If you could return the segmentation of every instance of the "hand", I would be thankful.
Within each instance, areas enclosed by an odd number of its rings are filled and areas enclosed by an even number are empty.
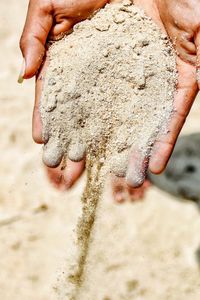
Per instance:
[[[58,39],[61,34],[68,32],[72,28],[74,24],[89,17],[92,13],[106,4],[110,0],[30,0],[26,21],[22,36],[20,41],[20,45],[24,60],[23,69],[20,75],[20,80],[30,78],[36,74],[43,60],[45,53],[45,45],[48,38],[53,40]]]
[[[177,53],[181,59],[194,65],[196,64],[196,60],[197,56],[200,56],[200,4],[199,0],[156,0],[156,2],[162,22],[177,51]]]
[[[30,0],[26,21],[20,43],[21,50],[24,58],[23,68],[19,78],[20,83],[24,79],[30,78],[37,74],[35,104],[33,114],[33,139],[38,143],[43,143],[42,138],[42,127],[39,110],[39,103],[45,71],[47,64],[45,57],[46,53],[46,45],[47,39],[55,40],[72,28],[74,24],[90,16],[93,12],[106,4],[110,0],[75,0],[77,1],[69,0]],[[43,63],[42,68],[40,68],[42,63]]]
[[[197,93],[198,89],[196,78],[196,67],[192,65],[187,61],[181,57],[177,56],[177,61],[178,79],[177,90],[175,95],[174,106],[174,110],[168,129],[169,129],[168,134],[159,137],[155,143],[153,148],[151,157],[149,161],[145,158],[133,161],[130,167],[131,168],[136,170],[131,173],[141,173],[140,178],[142,174],[144,179],[140,181],[140,185],[144,181],[147,168],[153,173],[158,174],[162,172],[165,168],[169,158],[172,152],[178,136],[183,126]],[[167,20],[162,20],[159,16],[164,14],[165,6],[159,6],[158,4],[159,0],[135,0],[135,3],[146,11],[146,12],[158,25],[164,32]],[[183,6],[179,16],[180,21],[186,11]],[[192,57],[193,53],[193,49],[190,53],[189,48],[188,49],[189,57]],[[134,178],[133,181],[128,183],[133,186],[134,184]],[[170,2],[170,0],[163,0],[163,3]],[[142,161],[140,165],[138,165],[138,161]],[[175,2],[175,0],[171,0],[171,2]],[[186,1],[179,1],[182,2],[188,2]],[[192,9],[195,10],[196,6]]]
[[[42,134],[42,124],[39,109],[39,103],[45,74],[45,70],[48,64],[48,60],[46,56],[46,43],[48,39],[57,40],[63,34],[72,29],[73,25],[80,21],[85,19],[91,15],[95,11],[102,7],[109,2],[116,2],[119,0],[38,0],[30,0],[26,21],[22,36],[20,41],[20,45],[24,59],[23,67],[19,77],[19,82],[36,75],[36,84],[35,103],[33,113],[33,124],[32,128],[34,141],[41,144],[43,143]],[[84,169],[85,161],[83,161],[76,163],[68,160],[66,169],[64,171],[61,165],[56,169],[46,168],[49,178],[56,188],[63,189],[67,189],[71,187],[81,175]]]
[[[131,163],[129,169],[135,169],[135,173],[142,173],[143,177],[139,184],[143,182],[148,165],[150,169],[153,173],[160,173],[165,167],[170,156],[177,138],[191,107],[197,93],[196,72],[196,68],[183,60],[183,59],[177,57],[177,65],[179,76],[177,91],[175,98],[173,116],[169,125],[169,133],[159,138],[155,143],[150,162],[146,158],[136,160]],[[68,31],[74,24],[88,15],[88,10],[82,10],[86,13],[82,15],[77,16],[77,10],[70,10],[74,12],[69,17],[69,13],[64,17],[59,8],[56,15],[54,7],[54,14],[49,9],[46,0],[45,5],[41,6],[41,0],[39,7],[35,6],[35,2],[39,3],[39,0],[32,0],[29,9],[27,20],[21,42],[22,49],[26,62],[24,78],[28,78],[34,75],[40,66],[45,49],[45,43],[49,33],[52,38],[56,38],[60,33]],[[36,89],[36,101],[34,110],[33,125],[33,136],[36,142],[42,143],[41,131],[42,132],[40,116],[38,106],[45,69],[47,63],[44,63],[37,80]],[[158,5],[156,0],[135,0],[135,3],[143,8],[150,17],[159,25],[162,30],[165,30],[165,25],[161,19]],[[101,6],[103,6],[107,1],[99,1],[95,0],[91,1],[77,0],[73,7],[79,8],[80,7],[84,8],[86,4],[90,3],[90,13]],[[128,183],[134,187],[134,177],[132,182]],[[39,57],[39,61],[35,61],[34,57]],[[96,4],[91,9],[91,2]],[[66,0],[61,2],[70,3]],[[138,161],[142,161],[139,166]],[[58,20],[53,23],[54,19]],[[36,22],[38,25],[35,27]],[[58,23],[60,19],[60,25]]]

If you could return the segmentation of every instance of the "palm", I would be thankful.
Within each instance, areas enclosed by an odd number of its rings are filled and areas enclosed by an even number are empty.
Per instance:
[[[177,56],[177,67],[178,75],[177,90],[175,94],[174,105],[174,110],[172,116],[168,125],[168,133],[163,135],[159,135],[157,140],[154,145],[151,157],[149,163],[149,167],[150,171],[157,174],[162,172],[165,168],[169,158],[172,152],[179,134],[182,128],[188,114],[193,103],[198,90],[197,86],[196,77],[196,68],[190,64],[185,62]],[[164,25],[160,18],[160,13],[155,0],[135,0],[135,4],[144,9],[147,15],[149,15],[160,28],[161,30],[167,34],[165,28],[165,23]]]
[[[177,56],[177,67],[178,75],[177,90],[175,94],[174,105],[174,110],[168,128],[168,133],[159,137],[155,144],[149,166],[150,170],[154,173],[159,173],[163,171],[173,150],[175,144],[179,134],[183,126],[192,105],[195,99],[198,90],[196,78],[196,68],[190,64],[185,62]]]

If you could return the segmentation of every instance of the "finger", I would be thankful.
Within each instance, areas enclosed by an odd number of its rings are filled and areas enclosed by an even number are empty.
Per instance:
[[[149,162],[148,155],[141,153],[143,152],[137,149],[132,149],[129,157],[129,161],[126,176],[126,182],[130,187],[135,188],[139,187],[144,183],[146,176],[148,165]]]
[[[170,25],[172,24],[167,24],[167,32],[169,36],[176,51],[176,54],[185,62],[194,65],[196,64],[196,47],[193,40],[193,34],[188,32],[186,32],[180,28],[175,26]]]
[[[63,17],[63,20],[56,20],[57,24],[56,24],[52,27],[50,32],[49,35],[49,39],[52,40],[56,40],[54,41],[61,39],[65,34],[69,33],[75,23],[74,20],[70,19],[64,19]]]
[[[165,168],[172,152],[176,141],[194,101],[195,97],[197,93],[196,74],[195,67],[182,61],[180,58],[177,58],[177,66],[179,74],[178,82],[177,91],[175,95],[174,106],[174,110],[170,122],[168,126],[168,133],[164,135],[159,136],[153,148],[149,164],[149,168],[152,173],[157,174],[161,173]]]
[[[86,145],[82,142],[80,138],[76,137],[74,137],[75,140],[71,143],[68,149],[68,157],[71,161],[78,162],[82,161],[85,157],[86,153]]]
[[[50,138],[47,143],[46,142],[43,148],[43,161],[45,165],[51,168],[55,168],[59,166],[62,160],[64,155],[64,151],[60,143],[59,138]]]
[[[88,18],[92,13],[100,8],[102,8],[105,4],[109,2],[108,0],[101,0],[97,1],[95,0],[89,1],[83,1],[79,3],[79,7],[77,10],[77,5],[76,1],[72,2],[69,2],[68,7],[65,4],[65,13],[62,13],[55,15],[54,21],[55,23],[50,32],[49,38],[53,40],[57,40],[64,36],[64,34],[68,33],[72,29],[73,25],[79,22]],[[61,9],[63,12],[63,3],[61,2],[60,4],[62,9]],[[57,8],[59,12],[59,3],[57,3]]]
[[[129,200],[132,202],[140,200],[142,200],[144,196],[144,192],[143,185],[142,186],[138,188],[134,188],[128,187],[128,190]]]
[[[65,14],[59,14],[55,16],[55,23],[50,32],[50,39],[55,40],[59,39],[61,37],[65,34],[69,32],[73,26],[75,24],[83,20],[88,18],[92,13],[94,11],[98,10],[98,9],[103,7],[103,6],[110,1],[106,0],[102,0],[98,1],[94,0],[86,2],[84,0],[83,2],[79,4],[79,9],[77,9],[77,5],[76,1],[69,3],[69,7],[65,6],[66,12]],[[61,4],[62,6],[62,1]],[[58,5],[59,7],[59,2]]]
[[[66,189],[71,188],[74,184],[79,178],[82,174],[84,170],[85,166],[85,159],[82,160],[78,162],[74,162],[68,159],[67,160],[66,167],[63,172],[63,174],[64,184]]]
[[[114,175],[112,175],[112,182],[111,180],[112,187],[112,191],[113,197],[115,201],[115,202],[119,203],[123,203],[126,199],[126,192],[127,186],[125,182],[125,179],[123,178],[118,177]]]
[[[193,37],[194,37],[193,31],[192,31],[189,26],[187,29],[187,33],[185,30],[186,26],[184,26],[174,21],[174,19],[168,14],[166,12],[163,6],[163,2],[159,2],[161,3],[158,3],[159,8],[160,16],[165,27],[165,29],[175,49],[177,54],[184,62],[189,63],[195,65],[196,61],[196,46],[195,46]],[[164,12],[164,14],[161,13]]]
[[[24,28],[20,42],[20,46],[25,62],[25,67],[22,74],[20,76],[23,78],[30,78],[36,74],[40,66],[44,56],[45,52],[45,46],[48,35],[53,23],[51,1],[30,0],[27,16]]]
[[[56,168],[50,168],[46,166],[45,165],[45,169],[47,173],[48,178],[51,183],[56,189],[60,190],[64,190],[64,184],[63,175],[63,171],[62,171],[60,166]]]
[[[142,200],[145,196],[146,191],[147,191],[150,186],[150,182],[147,180],[145,180],[142,186],[138,188],[134,188],[128,187],[128,191],[129,197],[131,202],[138,200]]]
[[[196,64],[196,49],[195,45],[193,41],[189,41],[185,33],[177,33],[178,35],[174,38],[174,42],[173,43],[175,47],[177,54],[184,62],[194,65]]]
[[[85,166],[85,162],[84,160],[78,163],[74,163],[69,160],[68,159],[66,165],[67,163],[68,168],[67,173],[65,167],[63,167],[62,163],[56,168],[51,168],[47,167],[45,168],[49,179],[53,186],[59,190],[64,191],[72,187],[75,182],[76,182],[83,172]]]
[[[110,169],[111,173],[112,173],[118,177],[125,177],[126,175],[128,163],[129,153],[129,149],[125,149],[120,153],[115,154],[110,160]]]
[[[46,136],[45,140],[43,137],[42,130],[42,123],[40,111],[40,101],[43,87],[45,76],[46,71],[48,64],[48,57],[46,57],[44,62],[36,79],[35,92],[35,102],[33,111],[32,126],[32,134],[33,138],[36,143],[41,144],[48,141],[48,137]]]
[[[196,35],[195,38],[195,43],[197,51],[196,67],[197,69],[197,83],[200,90],[200,30],[199,30]]]

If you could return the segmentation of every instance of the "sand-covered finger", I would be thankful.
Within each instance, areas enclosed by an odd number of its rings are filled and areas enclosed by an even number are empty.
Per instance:
[[[44,145],[43,150],[43,162],[49,167],[56,167],[61,163],[63,156],[63,150],[58,140],[50,139],[47,144]]]

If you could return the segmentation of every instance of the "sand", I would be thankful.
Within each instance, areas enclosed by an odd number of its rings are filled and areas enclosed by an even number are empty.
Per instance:
[[[27,4],[27,0],[10,0],[8,10],[8,2],[0,2],[0,15],[2,21],[0,25],[0,39],[1,43],[0,56],[1,67],[0,74],[0,103],[1,107],[0,130],[1,137],[0,150],[1,154],[0,165],[0,265],[1,269],[0,278],[0,298],[4,300],[57,300],[53,290],[58,274],[66,270],[67,257],[71,243],[72,230],[77,222],[78,215],[80,211],[80,199],[85,183],[85,177],[69,192],[64,193],[54,190],[48,182],[41,161],[42,150],[40,146],[34,144],[31,138],[31,120],[34,90],[34,80],[24,82],[23,87],[17,84],[18,75],[21,65],[21,57],[18,46],[18,42],[24,21]],[[195,252],[199,245],[200,220],[198,211],[193,203],[179,201],[167,194],[154,187],[150,188],[143,202],[133,204],[129,203],[120,206],[113,203],[109,182],[103,197],[104,210],[100,220],[102,231],[95,233],[99,248],[98,252],[90,254],[90,264],[92,272],[88,271],[87,294],[83,295],[82,300],[100,300],[105,299],[118,300],[131,299],[158,300],[162,299],[179,300],[198,300],[200,296],[200,278],[198,266],[195,257]],[[199,132],[199,123],[200,107],[198,98],[192,110],[184,128],[184,133]],[[48,209],[41,209],[45,203]]]
[[[66,284],[59,288],[65,290],[68,300],[83,299],[79,295],[85,280],[85,271],[88,263],[87,258],[91,248],[96,249],[96,245],[92,243],[95,221],[101,213],[100,208],[101,194],[106,175],[109,171],[118,176],[127,176],[128,181],[135,181],[139,183],[142,179],[140,175],[133,178],[133,171],[127,171],[129,157],[136,152],[141,152],[142,158],[150,155],[152,145],[158,134],[167,131],[167,123],[173,110],[173,103],[176,81],[176,70],[175,55],[166,36],[162,34],[153,22],[139,9],[133,5],[132,1],[124,1],[116,5],[109,4],[98,12],[89,20],[82,22],[74,27],[73,33],[51,46],[49,52],[49,64],[46,75],[40,108],[43,126],[43,137],[46,142],[44,147],[43,160],[50,166],[57,166],[66,154],[71,160],[80,161],[86,154],[87,183],[82,199],[82,214],[79,219],[75,233],[75,246],[66,277]],[[66,295],[60,299],[65,299]]]
[[[71,160],[80,161],[89,151],[93,153],[103,145],[106,149],[101,158],[109,171],[113,172],[118,176],[127,176],[132,181],[133,174],[127,174],[128,157],[140,151],[142,158],[150,155],[151,147],[159,132],[164,133],[167,129],[167,123],[173,108],[173,99],[176,81],[176,69],[175,56],[171,46],[166,36],[160,32],[156,25],[139,9],[134,6],[129,0],[118,4],[109,4],[92,18],[76,25],[72,34],[50,46],[49,57],[50,62],[46,76],[41,104],[41,111],[43,126],[43,135],[46,142],[44,149],[43,159],[49,166],[55,166],[59,164],[63,156],[68,156]],[[139,182],[141,178],[134,179]]]

